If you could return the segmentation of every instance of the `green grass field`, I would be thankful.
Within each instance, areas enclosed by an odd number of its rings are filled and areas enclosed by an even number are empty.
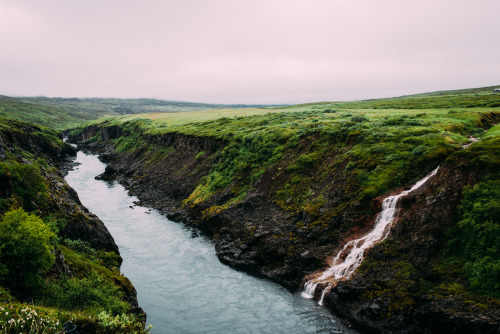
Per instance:
[[[471,135],[479,139],[493,135],[491,131],[485,131],[499,118],[500,106],[484,106],[500,104],[500,94],[494,94],[490,88],[482,89],[433,93],[389,99],[335,103],[324,102],[304,105],[270,108],[224,109],[175,113],[151,113],[96,120],[95,124],[112,125],[122,125],[125,129],[129,128],[131,135],[116,142],[119,152],[136,148],[141,142],[139,133],[155,134],[178,133],[194,136],[220,138],[228,143],[212,172],[199,187],[190,200],[197,201],[204,199],[238,179],[245,179],[243,173],[251,173],[253,180],[267,168],[281,159],[283,155],[299,146],[306,138],[315,137],[315,146],[305,151],[289,169],[298,175],[332,155],[334,151],[341,152],[337,164],[347,164],[350,173],[356,176],[357,192],[353,193],[354,197],[367,200],[392,189],[409,183],[426,173],[428,167],[435,165],[468,143]],[[301,177],[302,182],[295,182],[281,197],[294,195],[288,190],[302,187],[315,180]],[[248,180],[238,188],[241,196],[252,184]],[[304,203],[298,201],[296,208]]]

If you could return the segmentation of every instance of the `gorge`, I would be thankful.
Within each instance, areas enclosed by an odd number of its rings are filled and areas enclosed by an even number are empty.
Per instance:
[[[94,180],[94,176],[104,173],[105,165],[94,156],[78,151],[77,165],[66,177],[68,184],[77,191],[82,203],[99,217],[106,225],[119,247],[124,260],[120,270],[131,280],[138,292],[138,302],[148,315],[147,322],[153,326],[152,333],[330,333],[335,329],[342,328],[344,333],[357,333],[343,325],[325,309],[317,306],[311,301],[302,299],[298,293],[294,295],[276,284],[238,272],[220,263],[215,255],[212,243],[206,237],[193,235],[194,230],[168,220],[156,211],[135,205],[137,198],[129,197],[123,187],[115,182]]]
[[[381,143],[373,144],[371,138],[380,126],[392,126],[396,121],[375,121],[364,129],[359,124],[346,123],[361,130],[341,129],[334,136],[317,130],[300,135],[298,142],[288,139],[280,152],[280,141],[269,142],[254,131],[250,141],[245,137],[216,135],[243,122],[286,122],[287,114],[230,120],[224,119],[199,124],[193,129],[173,128],[166,132],[154,132],[148,120],[136,120],[117,123],[107,121],[77,129],[70,134],[71,140],[98,154],[108,165],[101,178],[117,180],[142,202],[156,208],[170,219],[198,228],[213,240],[219,260],[234,267],[279,283],[295,292],[306,277],[326,265],[332,249],[342,249],[341,241],[359,238],[370,231],[386,196],[359,184],[364,167],[377,176],[391,166],[391,155],[373,156],[370,160],[357,158],[365,147],[375,153],[382,148]],[[398,222],[389,233],[387,239],[369,250],[355,275],[326,291],[322,299],[324,305],[361,332],[379,332],[404,330],[410,333],[437,332],[452,328],[457,332],[492,333],[496,330],[498,315],[493,301],[487,312],[472,311],[486,300],[450,290],[459,287],[460,273],[446,269],[450,234],[459,217],[457,209],[462,200],[464,187],[477,184],[496,169],[495,162],[489,162],[490,147],[497,137],[484,135],[482,140],[462,150],[462,141],[451,145],[445,133],[432,133],[420,127],[424,121],[414,118],[397,120],[399,135],[402,124],[408,124],[402,142],[398,147],[400,152],[409,152],[406,159],[399,162],[398,178],[392,177],[392,194],[401,193],[406,185],[413,184],[439,165],[439,170],[422,186],[398,200]],[[275,147],[268,159],[252,165],[253,152],[266,152],[266,146]],[[236,162],[242,160],[242,169],[237,169],[233,181],[225,182],[221,178]],[[481,122],[489,130],[498,114],[483,114]],[[423,138],[437,139],[426,153],[421,154]],[[307,113],[308,117],[328,120],[323,114]],[[393,139],[386,135],[386,146]]]
[[[245,327],[251,332],[334,332],[340,329],[362,333],[497,333],[500,316],[499,253],[500,181],[498,171],[500,164],[500,113],[495,105],[499,97],[480,89],[381,100],[313,104],[276,108],[133,115],[98,120],[64,132],[81,149],[77,159],[93,163],[77,166],[69,173],[68,182],[76,173],[93,171],[73,184],[80,194],[63,180],[77,151],[63,142],[61,133],[41,126],[7,118],[0,118],[0,208],[2,229],[0,251],[0,307],[9,309],[9,314],[0,313],[0,326],[13,326],[12,318],[22,317],[27,307],[61,325],[71,319],[81,333],[121,332],[146,332],[143,305],[155,327],[152,332],[228,331]],[[8,255],[21,246],[11,240],[8,225],[14,215],[23,221],[34,221],[47,232],[44,268],[19,271]],[[24,103],[13,109],[28,108],[23,118],[37,117]],[[300,297],[303,285],[310,289],[303,294],[322,303]],[[88,196],[90,210],[79,201]],[[36,280],[21,280],[25,272]],[[7,109],[16,102],[7,98]]]

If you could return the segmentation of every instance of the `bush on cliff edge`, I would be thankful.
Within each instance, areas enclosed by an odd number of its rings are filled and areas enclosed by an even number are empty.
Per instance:
[[[6,213],[0,223],[0,281],[6,286],[15,288],[24,287],[31,287],[36,284],[45,272],[51,267],[54,262],[52,240],[55,236],[48,226],[43,221],[43,220],[35,215],[26,213],[23,209],[15,209]]]

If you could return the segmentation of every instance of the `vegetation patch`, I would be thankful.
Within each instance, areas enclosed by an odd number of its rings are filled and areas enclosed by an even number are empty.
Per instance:
[[[0,118],[0,329],[1,333],[54,333],[62,331],[64,322],[72,320],[77,326],[79,332],[118,333],[122,329],[139,333],[147,332],[142,321],[130,313],[130,306],[124,295],[131,290],[130,283],[118,270],[122,259],[115,252],[92,248],[88,242],[78,239],[72,240],[63,238],[61,234],[67,223],[75,219],[73,208],[77,203],[68,203],[67,188],[58,174],[56,167],[67,148],[56,131],[41,126]],[[69,271],[62,271],[62,265],[68,266]]]

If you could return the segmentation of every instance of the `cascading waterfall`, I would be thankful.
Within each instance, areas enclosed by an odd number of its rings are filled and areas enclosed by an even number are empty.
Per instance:
[[[362,262],[365,252],[376,244],[382,241],[388,236],[390,229],[395,217],[397,203],[400,198],[405,196],[422,186],[428,179],[437,173],[439,166],[408,190],[404,191],[397,195],[387,197],[382,204],[382,210],[378,215],[373,230],[361,238],[347,242],[334,258],[331,267],[325,271],[319,276],[312,279],[305,283],[302,296],[306,298],[313,298],[319,284],[323,289],[319,304],[322,305],[324,297],[329,290],[340,281],[350,279]]]

